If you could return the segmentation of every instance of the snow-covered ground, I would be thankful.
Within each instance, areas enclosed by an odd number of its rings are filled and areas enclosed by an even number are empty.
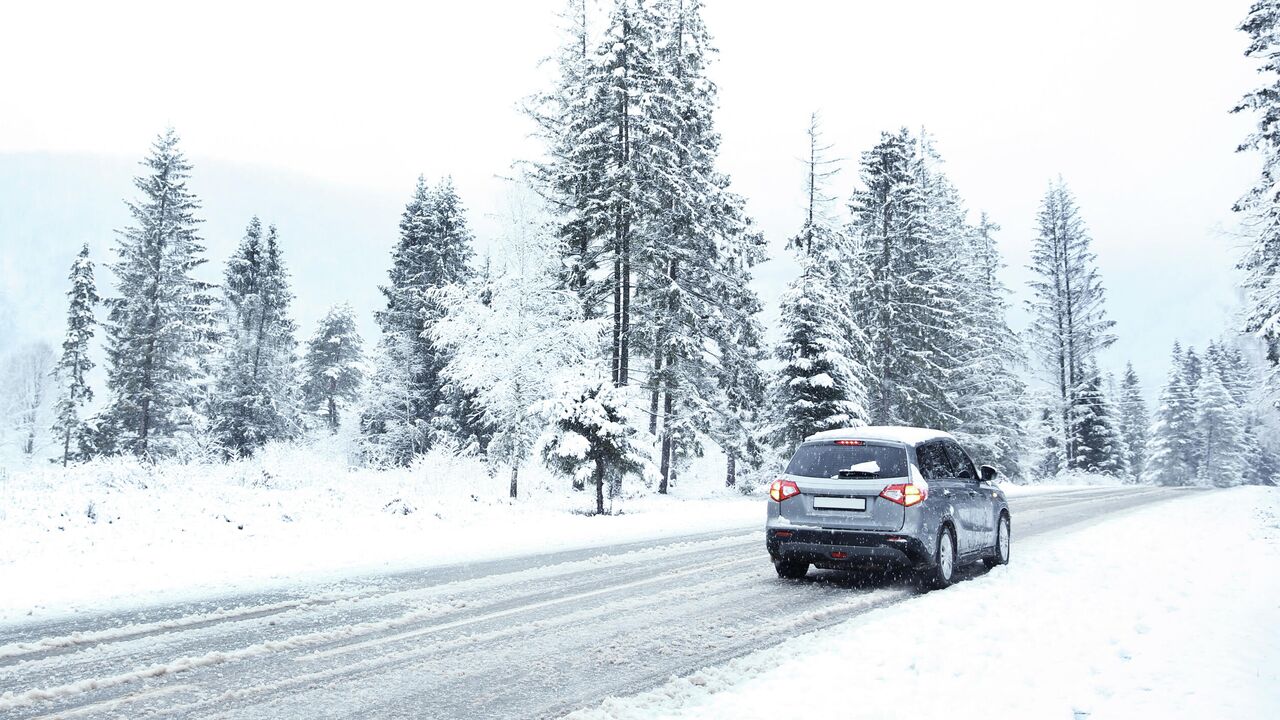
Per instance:
[[[106,460],[68,469],[44,464],[0,474],[0,622],[195,598],[366,574],[758,525],[764,516],[760,500],[726,489],[712,459],[664,498],[639,486],[624,488],[623,497],[611,501],[613,516],[592,518],[593,494],[568,492],[566,484],[533,466],[521,473],[521,499],[509,500],[506,472],[490,477],[480,463],[439,454],[409,469],[383,472],[349,468],[339,458],[296,448],[269,448],[256,459],[229,464],[145,466],[131,460]]]
[[[519,500],[509,500],[507,472],[489,475],[481,463],[437,453],[405,470],[379,471],[349,467],[337,449],[285,445],[269,447],[252,460],[221,464],[147,466],[130,459],[109,459],[67,469],[44,462],[0,474],[0,622],[106,610],[121,606],[168,602],[368,574],[761,525],[763,500],[723,488],[721,457],[706,457],[666,497],[632,484],[610,503],[614,516],[592,518],[593,493],[573,493],[534,463],[521,471]],[[1007,486],[1010,496],[1059,491],[1062,485]],[[1085,477],[1079,484],[1103,482]]]
[[[1015,543],[1013,564],[952,587],[866,613],[841,624],[670,682],[648,693],[605,701],[601,707],[575,714],[578,719],[845,717],[870,718],[942,717],[959,718],[1280,718],[1280,488],[1247,487],[1190,496],[1111,518],[1081,529]],[[786,606],[773,609],[781,621],[787,618]]]

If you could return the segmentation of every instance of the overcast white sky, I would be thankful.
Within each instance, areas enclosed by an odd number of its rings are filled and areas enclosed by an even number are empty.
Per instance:
[[[537,61],[554,50],[557,0],[287,4],[263,2],[8,2],[0,26],[0,264],[0,296],[21,336],[59,338],[64,270],[82,240],[104,260],[115,228],[127,221],[120,199],[132,196],[133,164],[164,125],[176,125],[197,168],[193,184],[205,202],[211,261],[219,267],[253,212],[278,222],[293,266],[304,333],[329,303],[349,299],[368,317],[377,302],[400,210],[418,174],[454,176],[480,235],[490,234],[511,163],[538,153],[517,104],[546,81]],[[1023,296],[1036,207],[1049,179],[1061,173],[1074,189],[1090,226],[1120,340],[1103,360],[1115,369],[1131,358],[1155,393],[1174,338],[1199,344],[1223,331],[1235,304],[1231,203],[1250,182],[1258,162],[1232,152],[1253,121],[1227,112],[1256,79],[1238,25],[1249,0],[920,1],[794,0],[788,3],[708,0],[707,18],[722,53],[712,72],[721,87],[722,162],[777,253],[800,222],[800,166],[807,115],[820,108],[830,140],[850,162],[832,190],[846,198],[856,179],[856,158],[885,128],[928,126],[970,208],[987,210],[1002,226],[1008,283]],[[793,271],[784,259],[761,268],[760,291],[772,302]]]

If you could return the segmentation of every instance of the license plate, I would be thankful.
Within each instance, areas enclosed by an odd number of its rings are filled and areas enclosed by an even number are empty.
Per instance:
[[[813,505],[815,509],[829,509],[848,510],[865,511],[866,507],[866,498],[826,497],[815,497],[813,501]]]

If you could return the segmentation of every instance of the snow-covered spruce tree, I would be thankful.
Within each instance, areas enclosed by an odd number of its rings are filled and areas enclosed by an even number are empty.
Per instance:
[[[1247,484],[1274,484],[1280,473],[1280,416],[1275,407],[1273,385],[1268,382],[1269,362],[1264,359],[1252,361],[1242,351],[1242,347],[1256,343],[1265,347],[1265,343],[1243,336],[1234,342],[1211,342],[1205,353],[1206,366],[1216,372],[1238,409],[1243,428],[1242,452],[1245,458],[1242,481]],[[1207,469],[1202,465],[1202,473]]]
[[[999,228],[982,212],[976,226],[966,225],[958,196],[948,204],[954,209],[944,214],[954,254],[952,261],[953,277],[960,278],[958,318],[965,332],[955,333],[957,344],[949,354],[956,359],[956,365],[949,374],[948,389],[958,411],[959,422],[951,430],[975,456],[996,467],[1006,478],[1021,479],[1028,440],[1025,427],[1028,419],[1026,388],[1018,373],[1026,361],[1020,338],[1007,324],[1008,291],[997,275],[1003,265],[994,237]]]
[[[1118,404],[1120,431],[1128,452],[1126,463],[1130,477],[1136,481],[1142,477],[1145,468],[1147,447],[1149,440],[1148,433],[1151,421],[1143,395],[1140,382],[1133,368],[1132,363],[1128,363],[1122,379]]]
[[[1051,398],[1041,398],[1040,408],[1032,424],[1030,435],[1032,450],[1029,457],[1031,478],[1040,481],[1051,480],[1065,469],[1065,457],[1062,446],[1061,416],[1057,409],[1057,402],[1052,402],[1050,407]]]
[[[491,463],[509,468],[511,497],[517,497],[519,467],[529,459],[545,420],[538,413],[540,403],[554,396],[563,382],[582,375],[598,358],[602,331],[600,320],[586,321],[576,296],[559,288],[557,241],[543,224],[527,216],[527,209],[522,208],[507,220],[498,266],[490,268],[489,278],[476,278],[470,286],[452,286],[436,292],[447,312],[431,329],[434,338],[450,355],[442,373],[448,385],[473,396],[482,422],[494,432],[486,454]]]
[[[610,317],[609,343],[606,350],[615,383],[631,382],[633,297],[646,263],[665,274],[661,261],[651,257],[652,245],[641,235],[642,225],[665,207],[657,194],[676,163],[672,150],[678,142],[663,117],[681,110],[672,94],[669,56],[665,54],[664,19],[659,2],[638,0],[616,0],[607,11],[597,40],[588,37],[586,4],[572,1],[565,15],[570,21],[564,45],[557,57],[561,77],[554,91],[540,97],[531,112],[541,127],[551,157],[537,168],[537,175],[557,212],[569,285],[581,295],[588,315]]]
[[[1048,380],[1055,386],[1065,435],[1062,444],[1068,468],[1083,468],[1083,461],[1079,458],[1081,425],[1089,409],[1081,396],[1091,379],[1089,369],[1095,362],[1095,354],[1115,341],[1111,332],[1114,322],[1106,319],[1103,290],[1096,266],[1096,258],[1091,249],[1091,240],[1072,195],[1064,182],[1060,179],[1048,188],[1038,215],[1039,232],[1033,246],[1031,269],[1036,277],[1030,283],[1034,298],[1027,303],[1032,319],[1030,339],[1033,352],[1042,362]]]
[[[637,432],[628,424],[623,416],[625,390],[608,381],[579,380],[565,382],[555,399],[545,402],[542,410],[548,421],[548,430],[541,443],[543,459],[549,468],[566,476],[583,481],[590,480],[595,486],[596,514],[604,514],[604,486],[607,472],[626,474],[653,473],[644,450],[635,444]]]
[[[762,436],[768,389],[767,378],[761,366],[766,354],[763,337],[764,331],[758,316],[762,307],[744,280],[738,287],[746,291],[743,296],[731,301],[736,311],[717,338],[720,360],[717,378],[725,400],[711,433],[726,455],[725,487],[737,487],[740,472],[759,467],[763,462],[764,449]]]
[[[1220,487],[1228,487],[1238,485],[1244,481],[1247,461],[1245,428],[1240,409],[1226,388],[1218,372],[1206,371],[1202,376],[1197,389],[1196,428],[1195,440],[1200,452],[1201,460],[1197,477],[1199,484]]]
[[[1167,382],[1161,394],[1160,401],[1149,434],[1147,457],[1143,478],[1144,482],[1168,486],[1184,486],[1193,484],[1195,476],[1191,471],[1192,459],[1197,451],[1195,434],[1196,410],[1191,391],[1186,384],[1184,368],[1184,355],[1180,344],[1175,342],[1171,358],[1171,366]]]
[[[1125,459],[1128,453],[1119,425],[1119,415],[1097,368],[1094,364],[1086,369],[1086,377],[1079,390],[1077,407],[1079,412],[1078,417],[1076,467],[1087,472],[1123,478],[1128,471]]]
[[[958,410],[949,391],[948,375],[958,362],[952,353],[957,346],[959,289],[950,271],[954,266],[948,230],[938,212],[941,204],[951,201],[935,193],[937,177],[930,168],[933,152],[905,129],[895,133],[882,133],[880,141],[861,156],[861,186],[850,199],[855,259],[865,270],[851,287],[856,325],[865,331],[869,345],[868,407],[871,423],[950,428],[958,424]]]
[[[111,397],[100,421],[102,451],[128,453],[148,458],[170,454],[177,449],[177,442],[199,427],[205,390],[209,384],[206,360],[214,356],[212,339],[217,337],[209,287],[193,275],[204,262],[204,248],[197,233],[199,201],[186,185],[191,167],[178,147],[179,139],[171,128],[156,139],[149,157],[141,163],[148,171],[134,180],[142,199],[129,205],[134,222],[118,234],[117,261],[112,265],[118,296],[108,300],[107,343],[107,389]]]
[[[470,275],[471,239],[458,196],[447,178],[433,191],[422,176],[401,218],[399,243],[393,253],[388,285],[382,287],[388,307],[375,315],[382,331],[377,357],[384,370],[396,365],[400,370],[393,373],[375,372],[368,387],[371,398],[366,404],[362,425],[369,444],[382,447],[376,454],[384,460],[406,465],[414,455],[428,450],[436,436],[432,431],[451,410],[444,396],[440,374],[447,358],[430,337],[429,329],[444,313],[431,292],[448,285],[465,282]],[[407,383],[402,387],[389,385],[394,382]]]
[[[421,449],[427,430],[426,424],[414,416],[413,378],[421,373],[421,365],[411,338],[403,334],[384,334],[373,350],[369,373],[370,381],[366,383],[359,401],[361,437],[359,445],[364,461],[375,466],[407,465]]]
[[[1239,147],[1238,151],[1256,151],[1262,156],[1262,169],[1257,181],[1233,207],[1244,215],[1252,239],[1238,266],[1245,272],[1243,284],[1245,294],[1244,331],[1265,340],[1268,349],[1267,356],[1273,366],[1280,365],[1280,191],[1277,187],[1280,164],[1280,5],[1270,0],[1256,0],[1239,28],[1251,38],[1244,55],[1262,61],[1257,69],[1266,79],[1263,86],[1245,95],[1232,112],[1252,111],[1258,115],[1258,126]]]
[[[540,193],[546,197],[557,214],[558,253],[563,261],[557,273],[561,286],[578,294],[586,318],[599,316],[608,294],[608,284],[595,277],[607,251],[608,214],[602,211],[606,204],[604,176],[607,160],[606,129],[601,126],[609,100],[595,89],[601,78],[595,66],[594,44],[589,32],[588,0],[567,0],[560,16],[562,43],[556,54],[547,60],[554,62],[559,73],[552,89],[533,96],[527,103],[525,112],[535,123],[546,146],[547,160],[529,165]]]
[[[673,459],[698,453],[699,437],[731,441],[718,435],[735,424],[726,421],[722,366],[704,348],[721,346],[737,322],[749,268],[761,257],[761,243],[742,210],[742,200],[728,191],[728,179],[716,169],[719,141],[713,122],[717,94],[705,71],[713,50],[697,0],[616,0],[606,9],[598,39],[589,36],[586,3],[570,2],[564,43],[556,58],[561,72],[554,90],[538,98],[530,110],[547,143],[548,159],[534,168],[541,191],[552,200],[565,270],[559,274],[565,287],[578,294],[587,317],[607,317],[611,326],[604,350],[616,385],[633,383],[646,359],[651,431],[661,437],[662,491],[676,469]]]
[[[1192,414],[1193,422],[1199,407],[1199,392],[1201,383],[1205,370],[1204,365],[1194,348],[1189,346],[1182,355],[1181,364],[1178,369],[1182,376],[1182,383],[1187,393],[1186,404]],[[1187,467],[1187,471],[1192,478],[1199,477],[1201,460],[1203,455],[1203,449],[1196,442],[1191,442],[1186,445],[1183,460]]]
[[[430,422],[432,431],[431,443],[449,442],[460,451],[468,455],[484,454],[493,436],[493,432],[475,398],[476,391],[448,383],[442,374],[449,355],[446,351],[436,347],[439,389],[438,404]],[[453,279],[437,284],[424,295],[426,319],[423,337],[430,342],[432,326],[447,314],[448,308],[436,291],[442,288],[464,285],[473,275],[470,266],[473,238],[466,221],[464,208],[450,177],[445,177],[435,189],[433,206],[438,247],[449,248],[451,257],[463,258],[462,266],[454,271]]]
[[[69,276],[71,286],[67,293],[69,300],[67,327],[60,358],[54,371],[59,379],[59,393],[53,430],[61,442],[61,455],[53,460],[66,466],[70,461],[86,460],[93,452],[93,433],[85,415],[85,409],[93,398],[93,392],[86,379],[86,373],[95,366],[89,356],[96,325],[94,310],[99,301],[95,284],[93,264],[89,257],[89,246],[85,244],[74,261]]]
[[[227,262],[223,287],[227,322],[226,347],[218,377],[214,429],[223,448],[232,456],[247,456],[267,441],[295,436],[300,428],[295,328],[288,311],[292,297],[275,227],[270,227],[264,236],[260,220],[256,216],[251,219],[239,248]]]
[[[824,430],[865,425],[868,418],[864,380],[868,373],[866,364],[869,352],[866,337],[854,319],[850,288],[869,279],[844,233],[830,220],[829,207],[832,198],[826,195],[825,184],[834,174],[833,161],[826,155],[830,148],[823,143],[817,115],[813,114],[809,125],[809,156],[806,163],[806,221],[798,234],[788,242],[800,265],[800,273],[783,294],[780,301],[781,341],[774,353],[780,365],[771,396],[773,427],[770,433],[773,444],[784,448],[793,447],[809,435]]]
[[[306,344],[303,393],[307,412],[322,419],[324,426],[336,434],[345,411],[357,401],[364,378],[362,339],[359,334],[354,312],[349,304],[344,303],[331,307],[319,323],[315,332]]]
[[[659,492],[665,492],[679,457],[699,454],[698,437],[709,436],[733,455],[740,454],[744,433],[723,382],[726,362],[745,369],[745,360],[731,356],[759,350],[737,344],[759,336],[749,328],[760,305],[750,287],[750,268],[763,258],[763,242],[744,213],[744,200],[729,191],[729,179],[718,170],[719,136],[714,127],[717,91],[707,75],[707,66],[715,51],[702,17],[702,3],[697,0],[663,0],[649,4],[659,44],[653,67],[656,97],[640,102],[641,111],[653,117],[645,146],[650,159],[637,166],[642,194],[658,204],[635,218],[637,252],[633,264],[639,284],[632,306],[634,335],[630,348],[633,353],[647,352],[651,356],[650,395],[653,427],[661,426]],[[719,358],[705,348],[720,348]]]

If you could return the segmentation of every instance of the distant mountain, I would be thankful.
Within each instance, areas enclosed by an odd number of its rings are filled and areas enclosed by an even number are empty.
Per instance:
[[[191,185],[203,202],[203,235],[209,261],[202,274],[209,281],[220,282],[226,257],[235,249],[251,216],[277,225],[296,293],[295,312],[304,336],[332,302],[350,301],[361,314],[362,331],[373,333],[372,311],[382,303],[377,286],[384,279],[390,250],[396,239],[399,216],[411,187],[400,197],[327,184],[271,170],[201,162],[197,156]],[[0,153],[0,339],[0,345],[43,338],[55,343],[62,334],[67,270],[81,243],[89,243],[94,261],[101,266],[113,262],[114,230],[125,226],[131,217],[124,201],[138,196],[131,180],[139,169],[134,159],[107,156]],[[103,268],[98,275],[101,294],[112,295],[114,278]]]

